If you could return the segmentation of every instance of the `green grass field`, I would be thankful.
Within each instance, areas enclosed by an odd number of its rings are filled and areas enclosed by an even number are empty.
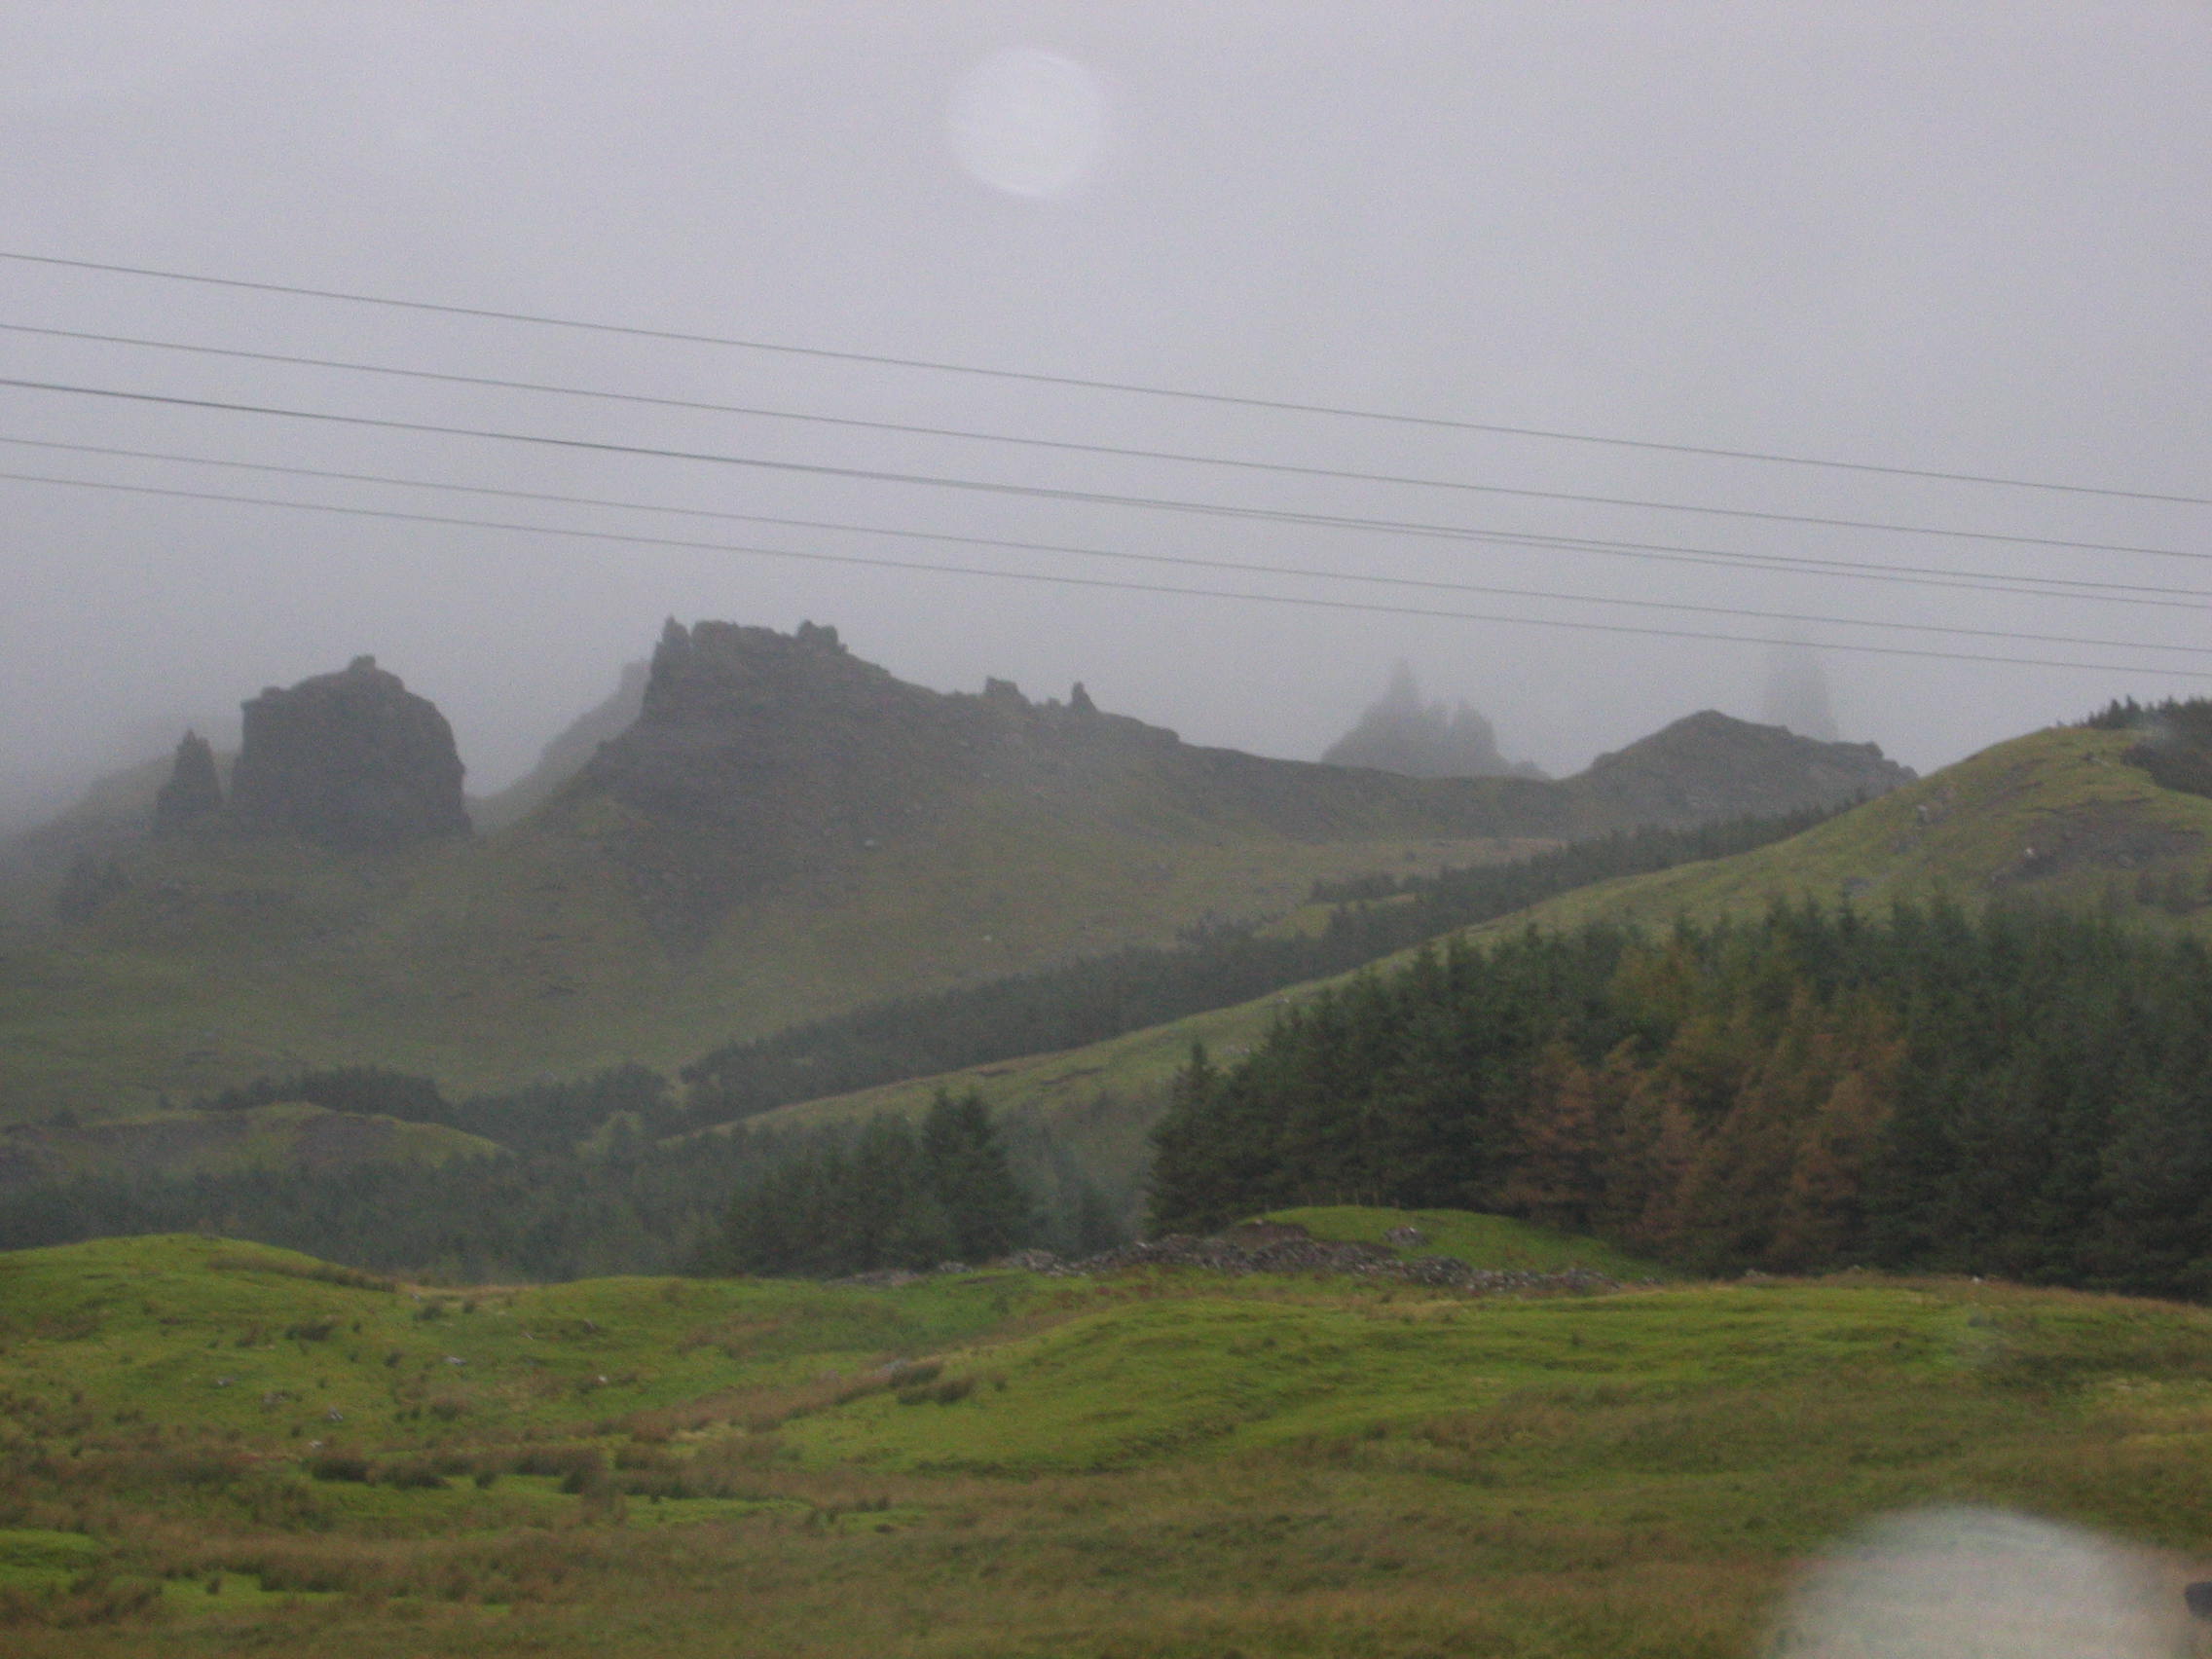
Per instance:
[[[1255,1655],[1751,1655],[1800,1564],[1869,1516],[1938,1501],[1999,1504],[2099,1528],[2142,1549],[2174,1584],[2212,1552],[2212,1314],[2194,1308],[2004,1286],[1872,1278],[1647,1286],[1596,1296],[1468,1299],[1361,1280],[1146,1272],[1091,1280],[983,1271],[889,1287],[769,1281],[625,1280],[458,1290],[393,1284],[248,1244],[169,1236],[0,1256],[0,1650],[28,1659],[150,1653],[1063,1656],[1153,1659]],[[1592,1260],[1593,1244],[1441,1211],[1419,1218],[1426,1242],[1492,1266]],[[1298,1217],[1334,1236],[1373,1237],[1403,1216],[1333,1209]]]

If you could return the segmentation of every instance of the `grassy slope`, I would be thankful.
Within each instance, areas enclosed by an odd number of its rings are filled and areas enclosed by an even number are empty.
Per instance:
[[[2212,799],[2166,791],[2118,758],[2136,739],[2130,734],[2068,728],[2042,732],[2006,743],[1783,842],[1730,858],[1594,885],[1470,932],[1478,940],[1530,926],[1566,928],[1602,920],[1664,927],[1679,917],[1755,916],[1776,901],[1806,898],[1876,908],[1895,901],[1943,895],[1971,904],[1998,898],[2097,907],[2155,926],[2212,933]],[[939,1087],[977,1088],[999,1112],[1043,1123],[1117,1191],[1131,1191],[1169,1077],[1200,1041],[1218,1057],[1236,1054],[1261,1038],[1281,1004],[1319,988],[1311,985],[1082,1048],[785,1108],[759,1122],[799,1126],[850,1121],[879,1112],[918,1113]],[[1311,924],[1313,916],[1293,911],[1284,925]],[[2192,897],[2186,909],[2168,901],[2177,889]]]
[[[166,1176],[213,1175],[368,1161],[441,1163],[453,1158],[490,1155],[501,1150],[485,1138],[447,1126],[333,1111],[307,1102],[280,1102],[244,1110],[214,1113],[174,1109],[88,1122],[0,1125],[0,1168],[18,1177],[35,1172],[42,1178],[119,1172]]]
[[[723,1041],[874,999],[1141,941],[1163,941],[1200,918],[1269,916],[1297,906],[1315,877],[1422,868],[1493,856],[1493,843],[1397,840],[1309,844],[1258,835],[1239,839],[1170,823],[1146,835],[985,799],[949,827],[789,896],[738,908],[699,952],[673,953],[644,925],[613,849],[625,828],[619,807],[600,799],[566,805],[494,837],[396,856],[340,859],[286,845],[136,846],[123,858],[135,885],[87,927],[0,949],[0,1122],[69,1107],[83,1114],[122,1114],[251,1076],[317,1064],[371,1062],[429,1073],[456,1089],[498,1087],[636,1059],[670,1068]]]
[[[2002,1502],[2114,1530],[2158,1548],[2175,1588],[2212,1542],[2212,1313],[2174,1306],[1985,1285],[1861,1279],[1666,1288],[1585,1298],[1474,1301],[1351,1281],[1142,1274],[1092,1283],[987,1273],[884,1289],[782,1283],[619,1280],[463,1294],[359,1288],[285,1253],[195,1239],[142,1239],[0,1257],[0,1616],[11,1654],[261,1652],[910,1655],[1527,1654],[1750,1654],[1795,1562],[1868,1514],[1935,1501]],[[440,1486],[310,1480],[315,1441],[385,1471],[413,1464]],[[611,1483],[514,1472],[585,1448],[614,1463]],[[879,1367],[900,1357],[929,1362],[887,1387]],[[1339,1226],[1373,1230],[1392,1217],[1338,1215]]]

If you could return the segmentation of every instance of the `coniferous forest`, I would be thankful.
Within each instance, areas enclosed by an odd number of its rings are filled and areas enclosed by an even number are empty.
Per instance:
[[[1052,1194],[1060,1213],[1045,1217],[1014,1171],[998,1129],[977,1096],[940,1093],[918,1127],[886,1116],[845,1132],[704,1134],[661,1144],[621,1122],[584,1156],[567,1147],[425,1163],[373,1163],[322,1169],[260,1169],[182,1176],[98,1174],[16,1192],[0,1201],[0,1250],[130,1234],[203,1232],[277,1244],[358,1267],[416,1271],[453,1281],[571,1279],[622,1272],[690,1271],[837,1274],[988,1259],[1036,1240],[1073,1249],[1117,1241],[1083,1188]],[[327,1073],[388,1097],[410,1080],[391,1073]]]
[[[2212,957],[2199,942],[2157,939],[2057,913],[1969,913],[1937,904],[1874,918],[1809,907],[1777,909],[1761,921],[1645,937],[1602,926],[1560,937],[1529,934],[1486,950],[1458,944],[1288,1012],[1252,1054],[1226,1070],[1194,1053],[1158,1133],[1153,1221],[1161,1229],[1200,1229],[1277,1206],[1337,1201],[1500,1210],[1604,1237],[1701,1272],[1802,1272],[1865,1265],[2192,1296],[2212,1292]]]

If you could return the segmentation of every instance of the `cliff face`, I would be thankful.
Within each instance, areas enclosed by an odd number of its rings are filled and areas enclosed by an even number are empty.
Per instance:
[[[764,860],[787,830],[832,831],[846,838],[898,830],[910,818],[917,794],[929,794],[960,771],[974,735],[949,706],[954,700],[901,682],[845,651],[832,629],[803,624],[795,634],[705,621],[688,630],[671,621],[655,650],[637,718],[627,731],[604,745],[584,769],[585,777],[622,801],[653,817],[718,827],[746,839]]]
[[[1063,708],[1034,709],[1013,686],[994,681],[981,695],[936,694],[849,654],[832,629],[804,624],[793,635],[713,621],[684,628],[671,621],[655,650],[638,718],[628,730],[603,746],[582,771],[579,788],[603,793],[632,810],[641,827],[624,849],[649,912],[673,935],[697,935],[733,902],[809,876],[821,876],[921,830],[977,791],[1026,783],[1038,727],[1141,726]]]
[[[469,830],[461,787],[463,771],[449,724],[431,702],[407,691],[402,682],[364,655],[339,673],[311,678],[288,689],[271,687],[243,705],[243,741],[234,774],[229,818],[239,830],[287,834],[340,849],[390,849]]]

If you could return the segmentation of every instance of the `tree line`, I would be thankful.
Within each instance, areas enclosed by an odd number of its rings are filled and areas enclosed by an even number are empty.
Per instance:
[[[1287,1012],[1249,1056],[1226,1070],[1195,1052],[1157,1132],[1153,1223],[1160,1229],[1201,1229],[1273,1207],[1334,1200],[1513,1212],[1705,1272],[1801,1272],[1862,1265],[2194,1296],[2212,1292],[2212,960],[2203,945],[2055,913],[1903,905],[1882,920],[1807,905],[1778,908],[1758,922],[1678,927],[1661,939],[1607,927],[1446,948]]]
[[[980,1098],[972,1092],[956,1099],[940,1089],[918,1128],[898,1117],[878,1117],[848,1138],[820,1138],[792,1156],[756,1164],[744,1179],[705,1262],[725,1272],[834,1277],[883,1268],[922,1270],[950,1260],[973,1264],[995,1259],[1040,1236],[1044,1228],[1014,1173]]]
[[[253,1169],[184,1176],[101,1174],[0,1192],[0,1250],[113,1235],[188,1231],[251,1239],[351,1265],[463,1282],[685,1272],[830,1274],[989,1259],[1034,1241],[1064,1250],[1097,1249],[1120,1240],[1112,1220],[1081,1181],[1035,1191],[1015,1174],[1001,1133],[977,1096],[939,1094],[918,1128],[896,1117],[803,1133],[729,1130],[656,1142],[620,1121],[587,1150],[565,1147],[424,1162]],[[350,1081],[390,1089],[397,1073]]]

